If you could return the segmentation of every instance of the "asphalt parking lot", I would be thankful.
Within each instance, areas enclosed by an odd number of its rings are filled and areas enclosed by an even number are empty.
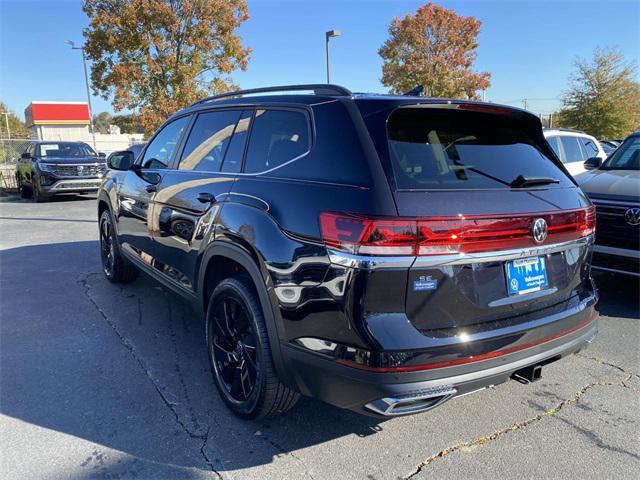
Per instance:
[[[597,276],[601,297],[600,336],[589,349],[544,368],[542,381],[526,386],[512,382],[452,401],[429,413],[383,421],[364,417],[303,398],[289,414],[264,422],[245,422],[231,416],[220,401],[211,380],[204,342],[203,325],[182,300],[143,275],[128,287],[113,286],[104,279],[99,266],[95,199],[71,197],[43,204],[12,198],[0,202],[0,477],[13,479],[64,478],[217,478],[414,479],[439,478],[636,478],[640,469],[640,305],[638,283],[623,277]]]

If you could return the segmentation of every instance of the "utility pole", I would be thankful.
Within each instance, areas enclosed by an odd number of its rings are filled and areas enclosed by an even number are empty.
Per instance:
[[[528,101],[525,97],[525,99],[523,99],[523,105],[525,110],[527,110],[528,105]]]
[[[341,31],[333,29],[325,33],[326,45],[326,74],[327,84],[331,83],[330,82],[330,63],[329,44],[329,40],[333,37],[337,37],[341,35]]]
[[[90,93],[88,76],[86,62],[86,57],[84,49],[84,46],[76,47],[73,41],[68,40],[64,42],[71,46],[72,49],[77,50],[81,50],[82,55],[83,65],[85,80],[86,91],[88,104],[90,125],[93,141],[93,146],[95,151],[97,152],[96,140],[95,133],[92,110]]]

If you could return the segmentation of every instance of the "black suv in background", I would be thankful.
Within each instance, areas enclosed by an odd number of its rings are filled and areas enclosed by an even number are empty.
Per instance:
[[[23,198],[31,196],[37,202],[43,202],[55,195],[65,193],[96,193],[107,169],[104,153],[97,154],[88,144],[81,142],[40,141],[30,143],[18,160],[16,167],[16,178],[17,184]]]
[[[130,282],[141,269],[193,303],[206,320],[206,340],[214,379],[223,401],[241,418],[259,418],[291,408],[301,393],[364,414],[387,416],[423,412],[451,398],[506,381],[512,376],[525,383],[540,378],[541,367],[586,346],[596,335],[596,293],[589,273],[595,211],[544,139],[539,119],[523,110],[483,103],[418,97],[357,94],[335,85],[306,85],[241,91],[205,99],[170,117],[130,168],[109,173],[97,199],[103,272],[113,282]]]

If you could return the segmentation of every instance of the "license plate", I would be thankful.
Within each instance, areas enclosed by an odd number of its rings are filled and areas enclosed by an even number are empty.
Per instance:
[[[506,262],[506,274],[507,286],[509,295],[516,295],[534,292],[540,290],[548,285],[545,261],[544,257],[529,257]]]

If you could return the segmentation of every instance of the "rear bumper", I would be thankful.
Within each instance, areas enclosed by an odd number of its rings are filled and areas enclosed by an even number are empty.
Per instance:
[[[504,382],[517,371],[529,366],[547,364],[582,349],[594,339],[597,333],[597,313],[594,308],[595,298],[582,309],[555,324],[555,330],[524,331],[522,337],[537,333],[539,342],[522,343],[521,346],[534,345],[527,348],[508,350],[489,358],[453,365],[411,372],[391,373],[372,372],[340,364],[329,358],[290,344],[283,345],[282,352],[289,371],[301,393],[318,398],[332,405],[361,413],[378,416],[401,415],[429,410],[449,399]],[[409,407],[396,408],[392,405],[397,401],[405,402]]]

